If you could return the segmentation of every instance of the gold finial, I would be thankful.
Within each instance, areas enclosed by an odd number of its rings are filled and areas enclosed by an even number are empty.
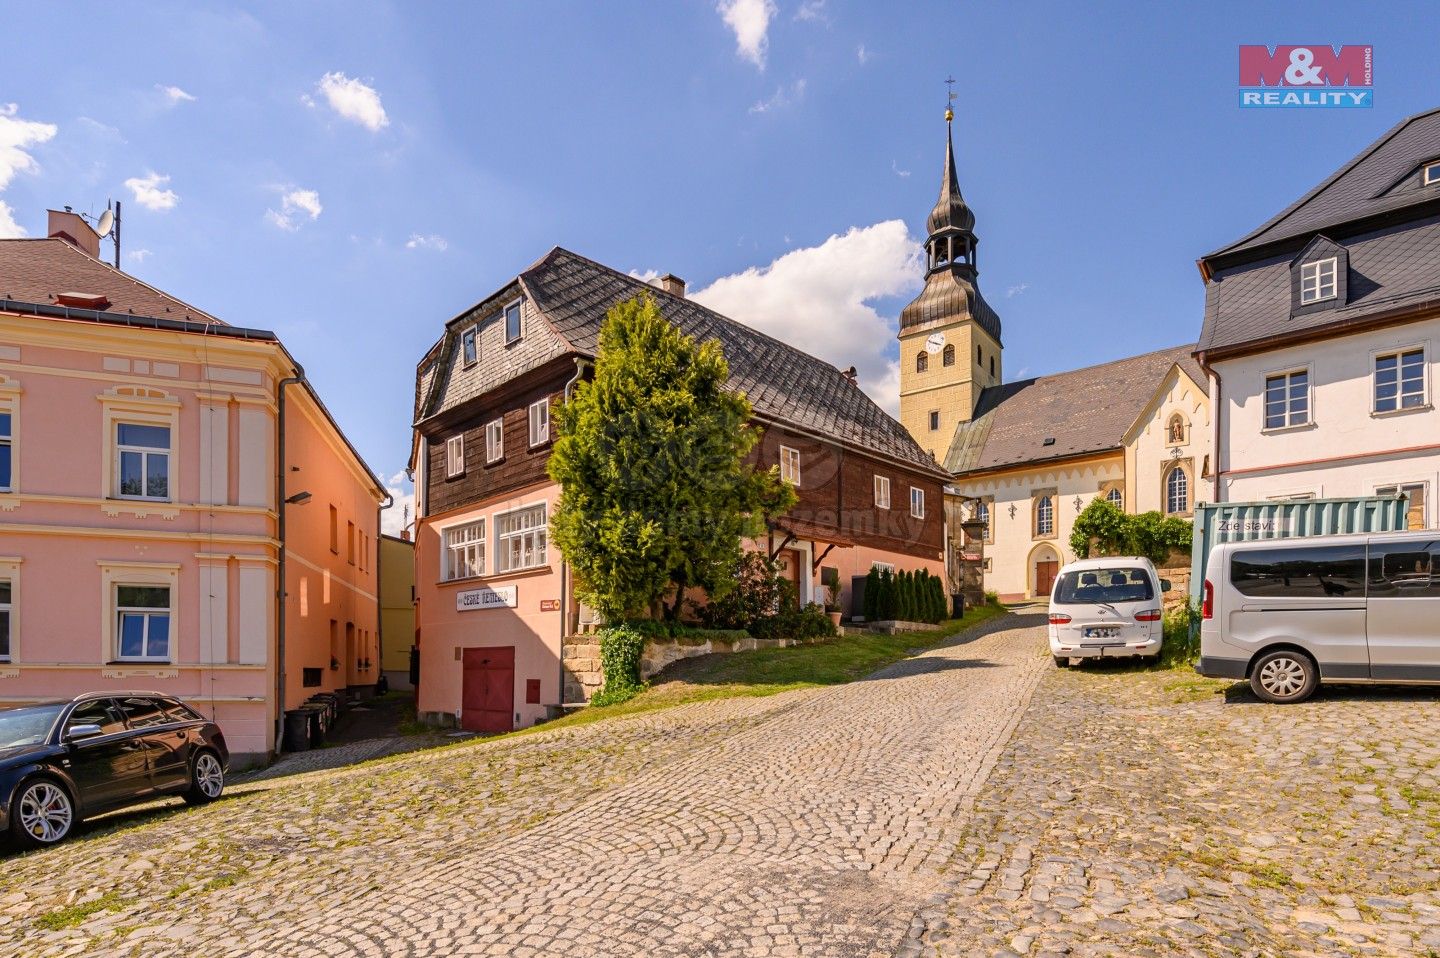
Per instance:
[[[947,103],[947,107],[945,113],[945,119],[947,123],[953,121],[954,114],[950,104],[957,98],[953,88],[955,81],[952,75],[947,77],[946,83],[948,88]]]

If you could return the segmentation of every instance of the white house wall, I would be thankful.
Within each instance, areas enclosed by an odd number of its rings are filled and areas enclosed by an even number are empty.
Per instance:
[[[1158,401],[1152,404],[1132,432],[1126,451],[1127,458],[1126,511],[1136,513],[1164,510],[1163,482],[1173,463],[1180,461],[1190,464],[1191,479],[1189,505],[1192,513],[1195,503],[1213,500],[1213,484],[1202,476],[1212,452],[1213,436],[1209,397],[1204,384],[1197,384],[1174,367],[1158,391]],[[1168,426],[1172,416],[1178,413],[1186,424],[1184,439],[1179,443],[1168,442]]]
[[[1220,434],[1221,499],[1229,502],[1298,496],[1335,497],[1373,495],[1380,486],[1419,482],[1426,483],[1426,526],[1437,526],[1435,494],[1440,476],[1440,412],[1433,408],[1437,349],[1440,344],[1440,317],[1281,349],[1213,363],[1221,378],[1223,405]],[[1373,364],[1375,354],[1417,346],[1425,347],[1426,406],[1394,414],[1373,412]],[[1311,370],[1311,424],[1267,432],[1263,423],[1264,383],[1267,375],[1299,368]]]

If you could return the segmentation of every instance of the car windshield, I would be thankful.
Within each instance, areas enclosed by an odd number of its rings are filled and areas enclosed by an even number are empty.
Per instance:
[[[0,748],[40,744],[44,742],[56,719],[64,708],[64,704],[55,704],[0,710]]]
[[[1147,601],[1154,599],[1154,591],[1150,575],[1141,567],[1117,567],[1111,568],[1098,568],[1068,571],[1062,574],[1056,587],[1054,601],[1058,604],[1090,604]]]

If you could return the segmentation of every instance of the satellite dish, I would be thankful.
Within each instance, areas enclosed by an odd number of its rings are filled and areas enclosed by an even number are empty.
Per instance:
[[[114,212],[108,209],[101,214],[101,215],[95,227],[96,231],[102,238],[110,234],[114,223]]]

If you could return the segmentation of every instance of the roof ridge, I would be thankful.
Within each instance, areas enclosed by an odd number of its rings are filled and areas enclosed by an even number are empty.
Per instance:
[[[1296,213],[1311,200],[1367,159],[1411,124],[1426,117],[1440,113],[1440,106],[1403,118],[1358,154],[1296,200],[1263,223],[1238,239],[1200,258],[1210,259],[1241,247],[1260,235],[1276,227],[1283,221]]]
[[[1035,382],[1057,378],[1090,371],[1119,363],[1143,359],[1163,354],[1172,354],[1184,351],[1184,355],[1191,355],[1197,344],[1188,343],[1098,362],[1090,365],[1039,376],[1034,376],[1024,380],[1013,380],[1008,383],[996,384],[1000,387],[1014,383]],[[986,387],[987,390],[996,387]]]

